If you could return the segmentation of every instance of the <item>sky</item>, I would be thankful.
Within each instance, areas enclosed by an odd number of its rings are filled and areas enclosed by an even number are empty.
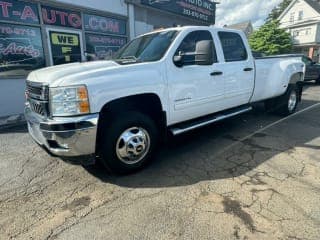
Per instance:
[[[255,28],[261,26],[272,9],[283,1],[281,0],[222,0],[216,1],[221,3],[217,5],[216,20],[216,25],[219,26],[229,25],[233,24],[247,21],[251,20]]]

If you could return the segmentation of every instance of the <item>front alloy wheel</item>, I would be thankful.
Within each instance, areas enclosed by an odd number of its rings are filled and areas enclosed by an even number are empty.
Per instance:
[[[117,141],[116,146],[116,153],[119,160],[126,164],[130,164],[129,165],[138,163],[140,161],[145,157],[148,152],[150,148],[150,137],[148,133],[144,128],[140,127],[133,127],[124,131],[120,136]]]
[[[128,112],[118,113],[110,119],[106,118],[105,122],[101,122],[99,129],[101,133],[99,148],[99,154],[104,165],[110,170],[115,173],[121,174],[125,174],[136,171],[142,168],[151,160],[158,141],[158,130],[153,120],[148,115],[135,111],[126,111]]]

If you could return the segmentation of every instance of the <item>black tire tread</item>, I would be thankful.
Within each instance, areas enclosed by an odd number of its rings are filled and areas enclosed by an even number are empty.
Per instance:
[[[297,105],[296,105],[295,109],[291,112],[289,111],[288,106],[288,102],[290,95],[292,91],[295,91],[297,95],[297,99],[299,99],[299,89],[297,85],[295,84],[290,84],[287,89],[285,93],[281,96],[271,99],[269,99],[264,102],[265,106],[267,112],[270,112],[275,113],[282,116],[287,116],[294,113],[296,111]],[[297,103],[298,105],[298,100]]]
[[[153,120],[148,116],[137,111],[133,111],[129,111],[120,113],[112,117],[110,122],[107,121],[102,124],[101,130],[102,132],[100,141],[101,141],[99,152],[100,152],[101,161],[106,168],[113,173],[118,174],[126,174],[138,171],[146,165],[150,161],[152,157],[157,144],[158,138],[158,130]],[[132,165],[128,165],[120,161],[116,155],[115,150],[115,145],[118,138],[121,133],[126,129],[132,126],[141,124],[149,133],[151,139],[151,143],[150,150],[146,157],[140,162],[136,164]]]

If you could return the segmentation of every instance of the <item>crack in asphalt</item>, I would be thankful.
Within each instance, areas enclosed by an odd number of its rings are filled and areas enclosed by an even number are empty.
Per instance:
[[[299,184],[299,188],[307,194],[308,189],[320,194],[319,179],[310,179],[310,171],[311,167],[316,173],[320,165],[313,163],[319,159],[306,159],[306,153],[297,148],[294,143],[286,143],[283,147],[276,144],[266,146],[260,143],[280,140],[279,136],[272,135],[267,129],[254,134],[249,138],[242,139],[226,135],[222,136],[237,143],[233,148],[228,148],[225,152],[213,153],[207,148],[198,148],[192,157],[196,158],[196,163],[183,155],[180,155],[173,168],[164,172],[161,176],[175,184],[174,188],[166,187],[153,187],[143,192],[144,185],[142,180],[138,179],[139,187],[122,187],[120,183],[126,183],[127,179],[114,183],[104,182],[90,176],[84,171],[64,165],[58,160],[50,157],[45,165],[38,169],[30,176],[26,169],[36,156],[43,157],[35,146],[22,164],[18,174],[10,178],[0,185],[0,189],[9,185],[17,178],[21,178],[21,185],[1,192],[0,213],[8,213],[12,211],[13,217],[7,216],[0,219],[0,230],[12,238],[33,238],[35,233],[40,232],[39,238],[46,239],[57,239],[66,233],[84,225],[93,225],[103,219],[106,227],[116,224],[121,211],[131,211],[135,208],[137,203],[157,202],[158,198],[166,196],[166,211],[168,207],[179,209],[183,214],[183,218],[177,218],[177,226],[172,239],[182,239],[187,233],[188,225],[192,226],[198,224],[196,216],[210,214],[214,216],[231,216],[232,229],[230,233],[235,239],[248,239],[252,236],[259,238],[259,234],[268,234],[272,231],[283,239],[308,239],[308,237],[301,238],[298,232],[289,234],[284,224],[293,223],[302,223],[313,229],[320,224],[320,219],[302,205],[300,201],[282,190],[289,184]],[[151,221],[134,224],[139,229],[152,228],[153,221],[158,221],[151,216]],[[149,173],[142,173],[141,176],[151,178],[156,176],[158,171],[154,170]],[[22,218],[30,219],[29,223],[16,220],[15,208]],[[286,169],[281,161],[281,157],[285,158],[290,168]],[[259,224],[262,218],[272,226],[263,226]],[[309,151],[318,151],[317,146],[313,144]],[[289,212],[277,208],[278,204],[285,207]],[[261,162],[260,156],[267,158],[268,162]],[[148,234],[144,232],[139,236],[146,239]],[[175,198],[183,198],[178,202],[174,202]],[[137,237],[132,233],[128,233],[132,238]],[[228,180],[230,185],[222,184]],[[10,227],[13,221],[16,227]],[[183,187],[179,185],[183,179]],[[302,148],[310,145],[305,143]],[[217,176],[224,176],[220,180]],[[279,163],[274,158],[280,159]],[[190,152],[186,150],[187,156]]]

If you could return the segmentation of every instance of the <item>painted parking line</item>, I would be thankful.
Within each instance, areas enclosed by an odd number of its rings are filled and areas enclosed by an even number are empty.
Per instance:
[[[240,142],[242,142],[253,137],[255,135],[259,133],[263,132],[268,129],[272,127],[285,121],[295,117],[295,116],[299,115],[316,107],[320,106],[320,103],[315,103],[317,104],[312,105],[293,114],[279,120],[270,124],[246,136],[239,139],[235,142],[226,147],[220,151],[216,154],[214,155],[219,155],[226,151],[235,146]]]

